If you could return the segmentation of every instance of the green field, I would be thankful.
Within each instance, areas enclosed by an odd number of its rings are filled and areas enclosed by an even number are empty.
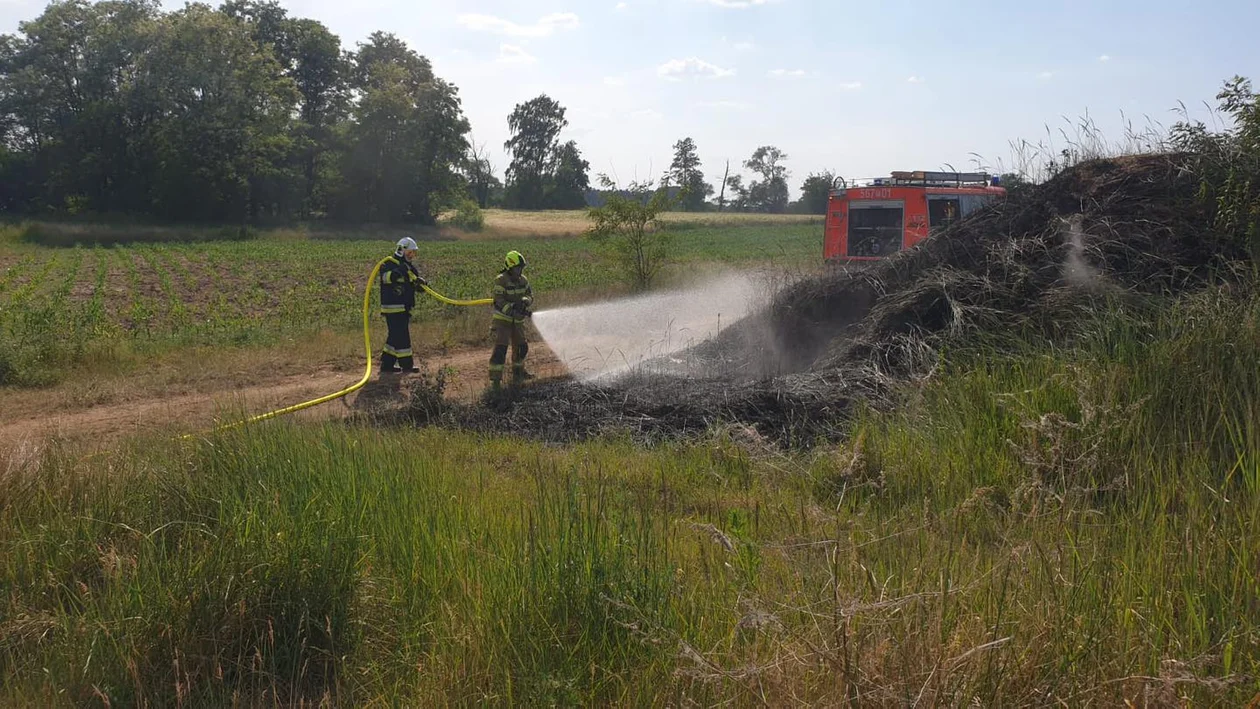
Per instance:
[[[154,352],[196,345],[244,345],[273,343],[282,338],[300,338],[322,330],[351,331],[360,327],[363,286],[374,264],[393,249],[392,241],[297,239],[274,234],[247,241],[139,243],[125,245],[52,248],[12,239],[0,244],[0,329],[8,345],[0,345],[0,382],[47,382],[52,364],[63,366],[85,356],[100,357],[110,346],[122,344],[132,351]],[[419,266],[438,291],[456,298],[484,298],[507,250],[518,249],[526,254],[539,308],[626,292],[626,283],[615,261],[584,238],[537,238],[428,241],[421,243]],[[789,217],[782,225],[765,218],[734,222],[728,227],[700,225],[673,231],[675,264],[664,275],[664,284],[683,282],[700,267],[771,267],[787,269],[816,268],[821,259],[821,227]],[[417,314],[421,320],[455,319],[454,338],[484,336],[484,312],[458,312],[431,299],[422,299]]]

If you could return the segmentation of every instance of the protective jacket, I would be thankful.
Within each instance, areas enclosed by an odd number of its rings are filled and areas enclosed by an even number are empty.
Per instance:
[[[379,271],[381,314],[408,313],[414,308],[416,292],[425,282],[413,264],[400,253],[396,253],[384,260]]]
[[[509,271],[505,270],[499,273],[495,280],[493,291],[494,307],[493,319],[516,324],[522,324],[529,313],[532,306],[532,290],[526,277],[522,275],[518,278],[513,278]]]

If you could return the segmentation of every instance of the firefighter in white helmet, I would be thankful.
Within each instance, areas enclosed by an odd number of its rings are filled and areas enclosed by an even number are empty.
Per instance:
[[[420,370],[414,363],[409,326],[417,290],[429,283],[419,273],[413,261],[418,248],[414,239],[406,237],[398,241],[393,255],[385,259],[380,268],[379,277],[381,312],[386,321],[388,334],[380,359],[381,373],[414,373]]]

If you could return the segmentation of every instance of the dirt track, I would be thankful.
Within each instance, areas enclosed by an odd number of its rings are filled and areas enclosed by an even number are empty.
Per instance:
[[[183,393],[165,396],[144,393],[105,403],[80,407],[64,403],[48,409],[48,398],[31,395],[9,401],[0,416],[0,455],[20,449],[29,450],[52,437],[98,445],[126,435],[158,430],[191,431],[214,425],[216,420],[242,412],[252,415],[297,404],[353,385],[362,375],[361,367],[350,369],[323,368],[306,374],[284,375],[212,393]],[[464,403],[474,403],[486,388],[488,351],[479,348],[421,357],[421,362],[430,378],[442,370],[445,378],[445,396]],[[373,377],[363,389],[346,397],[292,415],[300,419],[313,420],[342,418],[354,410],[360,396],[386,400],[410,377],[390,376],[382,380],[374,365]],[[543,343],[531,343],[530,369],[542,380],[566,377],[567,370]]]

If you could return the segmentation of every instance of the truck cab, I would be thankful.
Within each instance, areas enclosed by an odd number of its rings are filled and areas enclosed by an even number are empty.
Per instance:
[[[890,177],[865,180],[866,184],[851,187],[838,178],[839,187],[830,192],[824,230],[824,257],[829,261],[874,261],[911,247],[929,236],[932,231],[943,227],[1005,196],[1006,192],[997,178],[984,173],[966,173],[916,171],[912,172],[893,172]]]

